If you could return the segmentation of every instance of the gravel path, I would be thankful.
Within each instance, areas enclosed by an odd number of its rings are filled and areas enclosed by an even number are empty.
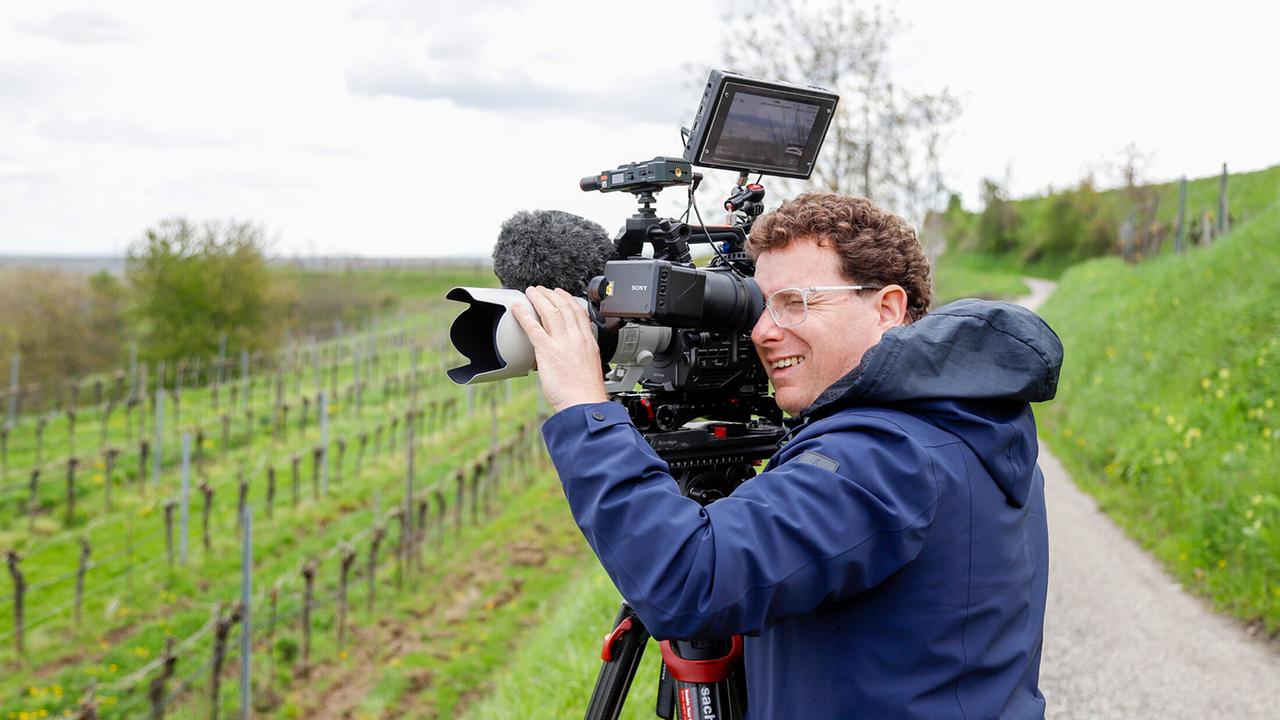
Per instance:
[[[1211,610],[1205,601],[1187,594],[1153,559],[1098,509],[1093,499],[1080,491],[1042,441],[1039,460],[1046,479],[1046,499],[1050,537],[1050,573],[1040,685],[1047,699],[1049,720],[1106,720],[1117,719],[1202,720],[1211,718],[1275,720],[1280,717],[1280,656],[1270,644],[1248,636],[1238,623]],[[1027,278],[1033,294],[1016,302],[1036,310],[1055,287],[1053,282]]]

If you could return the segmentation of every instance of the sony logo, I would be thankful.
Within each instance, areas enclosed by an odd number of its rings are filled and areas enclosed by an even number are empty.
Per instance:
[[[648,290],[648,285],[632,285],[630,289],[634,292],[644,292]]]

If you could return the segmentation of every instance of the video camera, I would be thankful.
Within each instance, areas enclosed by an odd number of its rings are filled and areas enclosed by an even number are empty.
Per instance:
[[[755,267],[744,251],[750,227],[763,210],[764,186],[749,182],[749,174],[809,178],[839,98],[824,89],[759,79],[719,70],[711,72],[692,128],[685,131],[684,155],[626,164],[580,179],[582,191],[631,192],[640,206],[612,240],[612,252],[602,271],[587,283],[583,301],[596,327],[610,397],[623,404],[655,450],[677,470],[719,469],[770,457],[782,435],[780,411],[769,394],[767,375],[750,342],[750,331],[764,308],[764,298],[752,277]],[[453,288],[446,297],[469,304],[451,327],[451,340],[469,362],[448,372],[452,380],[460,385],[526,375],[534,364],[533,349],[508,310],[513,303],[525,301],[520,289]],[[703,175],[692,170],[694,165],[738,171],[738,184],[723,204],[733,219],[728,225],[703,225],[692,197]],[[657,193],[671,186],[686,186],[697,226],[685,220],[659,217],[654,209]],[[702,269],[693,264],[690,245],[708,244],[716,256]],[[686,424],[700,417],[711,422],[694,427]]]

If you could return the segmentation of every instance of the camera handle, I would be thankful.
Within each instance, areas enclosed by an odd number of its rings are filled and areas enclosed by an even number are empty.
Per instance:
[[[755,220],[764,210],[765,189],[761,183],[749,183],[748,173],[744,172],[739,175],[736,186],[724,204],[725,210],[734,214],[734,224],[742,226],[748,234]]]
[[[688,245],[691,229],[687,223],[659,217],[653,207],[660,187],[647,186],[631,190],[640,206],[635,214],[627,218],[623,227],[614,238],[615,258],[640,257],[645,243],[653,244],[653,259],[667,260],[688,265],[692,260]]]

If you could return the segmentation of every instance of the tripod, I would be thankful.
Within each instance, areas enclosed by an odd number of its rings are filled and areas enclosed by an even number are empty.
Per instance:
[[[666,720],[741,720],[746,704],[745,674],[742,664],[743,641],[740,635],[724,640],[661,640],[662,662],[655,713]],[[783,433],[782,428],[768,425],[748,430],[738,424],[731,432],[726,425],[718,426],[726,432],[711,430],[708,441],[676,443],[681,449],[658,453],[670,464],[682,494],[706,505],[731,493],[733,489],[755,474],[753,462],[771,455]],[[601,656],[603,663],[585,716],[586,720],[617,720],[651,634],[630,606],[623,601],[612,630],[604,641]],[[684,429],[658,434],[670,438],[678,434],[685,438],[705,437],[706,429]],[[651,435],[644,436],[654,447],[669,447],[673,444],[654,443]]]

